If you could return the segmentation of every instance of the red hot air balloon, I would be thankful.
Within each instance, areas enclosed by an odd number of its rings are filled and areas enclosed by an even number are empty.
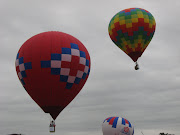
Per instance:
[[[88,52],[84,45],[80,41],[74,37],[68,34],[60,32],[50,31],[52,32],[46,32],[38,34],[32,37],[23,44],[19,50],[17,56],[15,64],[16,66],[16,70],[18,77],[26,91],[31,97],[41,108],[45,113],[49,113],[52,117],[54,121],[59,114],[75,97],[80,91],[84,85],[89,75],[90,71],[90,57]]]

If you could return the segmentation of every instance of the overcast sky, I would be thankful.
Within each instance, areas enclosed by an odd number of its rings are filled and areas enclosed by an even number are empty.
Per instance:
[[[127,119],[135,126],[135,135],[141,135],[141,131],[146,135],[157,135],[161,132],[172,133],[180,135],[180,77],[180,47],[179,43],[180,23],[180,0],[50,0],[33,0],[29,1],[21,0],[0,0],[0,81],[0,135],[6,135],[12,133],[22,133],[26,135],[49,135],[49,127],[50,116],[42,111],[29,96],[24,89],[18,79],[15,69],[15,60],[18,50],[25,41],[36,34],[47,31],[61,31],[72,35],[77,38],[85,45],[89,52],[91,57],[91,70],[90,75],[85,85],[79,94],[62,112],[56,120],[56,131],[55,135],[102,135],[102,123],[104,119],[110,116],[119,116]],[[109,37],[108,32],[108,25],[111,18],[118,12],[124,9],[135,7],[143,8],[151,12],[156,21],[156,29],[154,37],[145,52],[139,60],[140,70],[134,71],[134,62],[123,52],[115,46]]]

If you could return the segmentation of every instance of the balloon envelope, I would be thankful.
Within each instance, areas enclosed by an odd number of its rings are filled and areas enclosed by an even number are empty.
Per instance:
[[[124,51],[135,63],[138,59],[142,54],[150,42],[154,34],[156,25],[155,20],[151,13],[146,10],[139,8],[130,8],[121,11],[114,16],[111,20],[108,27],[109,35],[112,41],[123,51]]]
[[[134,133],[134,128],[133,126],[127,119],[119,117],[108,117],[110,118],[105,119],[102,125],[102,129],[103,135],[133,135]]]
[[[23,44],[19,50],[17,56],[15,64],[16,66],[16,70],[18,77],[26,91],[31,97],[42,109],[46,113],[50,113],[50,114],[54,120],[59,114],[75,97],[80,91],[84,85],[89,75],[90,69],[90,57],[88,52],[84,45],[80,41],[74,37],[66,33],[58,32],[50,31],[52,32],[46,32],[38,34],[32,37]]]

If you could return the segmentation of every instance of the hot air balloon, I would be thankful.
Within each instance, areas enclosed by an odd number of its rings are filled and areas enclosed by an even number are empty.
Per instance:
[[[135,70],[139,69],[137,62],[138,58],[141,57],[141,56],[147,47],[151,40],[154,34],[156,25],[155,20],[151,13],[146,10],[139,8],[128,8],[117,13],[111,20],[108,27],[109,35],[112,41],[123,51],[136,63]]]
[[[110,118],[105,119],[102,125],[102,129],[103,135],[133,135],[134,133],[134,128],[133,126],[127,119],[119,117],[108,117]]]
[[[55,120],[59,114],[76,96],[80,92],[86,81],[89,75],[90,71],[90,57],[88,52],[84,45],[80,41],[74,37],[68,34],[62,32],[52,31],[44,32],[36,35],[27,40],[21,47],[18,52],[15,63],[16,67],[16,71],[19,79],[21,83],[27,92],[31,97],[40,107],[45,113],[49,113],[52,117]]]

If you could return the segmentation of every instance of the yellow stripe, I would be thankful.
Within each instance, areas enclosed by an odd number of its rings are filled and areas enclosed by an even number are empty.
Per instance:
[[[119,22],[119,17],[118,17],[114,19],[114,23]]]
[[[126,26],[126,28],[128,28],[132,27],[132,23],[127,23]]]
[[[127,43],[125,39],[126,38],[121,38],[121,40],[123,43],[122,44],[122,48],[119,47],[120,49],[126,53],[127,53],[127,48],[124,46],[128,44]]]
[[[124,45],[123,48],[120,49],[125,52],[126,54],[127,52],[127,47],[126,49]]]
[[[137,23],[138,22],[138,18],[132,18],[132,22],[135,23]]]
[[[145,24],[146,23],[149,23],[149,19],[144,19]]]
[[[137,42],[136,44],[135,42],[135,48],[139,47],[138,46]]]
[[[122,44],[127,45],[127,42],[125,41],[122,42],[124,43]]]
[[[113,24],[110,26],[111,30],[116,27],[115,26],[114,24]]]
[[[125,20],[121,20],[120,22],[119,20],[120,25],[121,25],[125,24]]]
[[[133,14],[132,16],[131,14],[131,18],[138,18],[137,14]]]
[[[150,42],[146,42],[148,43],[144,45],[144,48],[142,45],[141,51],[142,51],[147,47]]]
[[[141,42],[140,47],[143,48],[143,44]]]
[[[144,18],[143,15],[144,14],[138,14],[138,18]]]
[[[134,51],[135,51],[135,48],[132,48],[132,45],[129,41],[128,46],[128,47]]]
[[[149,28],[152,28],[152,24],[149,24]]]

